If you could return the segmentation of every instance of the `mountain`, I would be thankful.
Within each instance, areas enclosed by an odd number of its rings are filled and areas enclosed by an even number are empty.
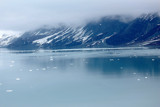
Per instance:
[[[14,41],[15,40],[21,36],[20,32],[8,31],[3,31],[5,30],[1,31],[0,32],[0,47],[5,47],[13,43]]]
[[[133,46],[160,46],[160,16],[156,13],[152,14],[145,14],[140,16],[140,17],[133,19],[129,17],[119,16],[102,17],[99,21],[93,21],[86,24],[86,25],[75,27],[70,26],[62,25],[58,27],[43,27],[33,31],[26,32],[15,40],[11,42],[11,43],[7,45],[8,48],[17,49],[32,49],[43,48],[47,49],[64,48],[72,48],[93,47],[102,47]]]

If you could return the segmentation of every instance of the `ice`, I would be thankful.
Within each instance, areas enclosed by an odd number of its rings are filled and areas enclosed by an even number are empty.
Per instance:
[[[8,65],[11,67],[13,67],[13,65]]]
[[[43,71],[47,70],[45,69],[47,68],[42,68]]]
[[[57,69],[57,67],[52,67],[55,69]]]
[[[7,93],[9,93],[13,92],[13,90],[6,90]]]
[[[110,61],[114,61],[114,59],[109,59]]]
[[[14,59],[12,62],[11,60],[11,63],[15,63]]]
[[[34,70],[30,69],[29,72],[32,72]]]
[[[142,80],[138,78],[137,81],[138,81]]]
[[[21,80],[19,79],[21,78],[16,78],[17,81]]]
[[[136,75],[135,71],[133,74]]]
[[[120,67],[121,71],[123,68],[124,67]]]
[[[50,61],[53,61],[53,58],[50,58]]]
[[[145,77],[146,80],[148,77]]]

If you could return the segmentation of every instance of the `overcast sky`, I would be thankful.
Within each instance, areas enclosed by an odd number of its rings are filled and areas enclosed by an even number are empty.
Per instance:
[[[134,15],[138,15],[144,13],[155,12],[159,12],[160,10],[160,0],[0,0],[0,30],[26,30],[35,28],[44,25],[56,25],[56,23],[61,23],[59,22],[66,23],[83,23],[84,21],[104,16],[108,15],[125,14]]]

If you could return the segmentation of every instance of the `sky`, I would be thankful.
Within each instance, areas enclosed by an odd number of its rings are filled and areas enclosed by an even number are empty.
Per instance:
[[[58,24],[58,23],[75,24],[81,24],[87,22],[87,21],[97,19],[103,16],[112,15],[130,15],[137,16],[144,13],[156,12],[160,12],[160,0],[107,0],[0,0],[0,30],[8,30],[23,31],[37,28],[44,25],[49,25],[54,26]]]

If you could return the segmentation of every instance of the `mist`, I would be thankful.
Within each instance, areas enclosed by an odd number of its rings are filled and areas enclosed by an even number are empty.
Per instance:
[[[120,0],[116,1],[110,0],[33,0],[22,0],[0,0],[0,11],[1,15],[0,20],[0,30],[8,30],[23,31],[37,28],[44,25],[48,25],[52,26],[56,25],[60,23],[71,24],[75,25],[82,24],[90,20],[94,20],[104,16],[111,15],[128,15],[137,16],[144,13],[159,12],[160,10],[160,5],[159,7],[160,1],[158,0]]]

